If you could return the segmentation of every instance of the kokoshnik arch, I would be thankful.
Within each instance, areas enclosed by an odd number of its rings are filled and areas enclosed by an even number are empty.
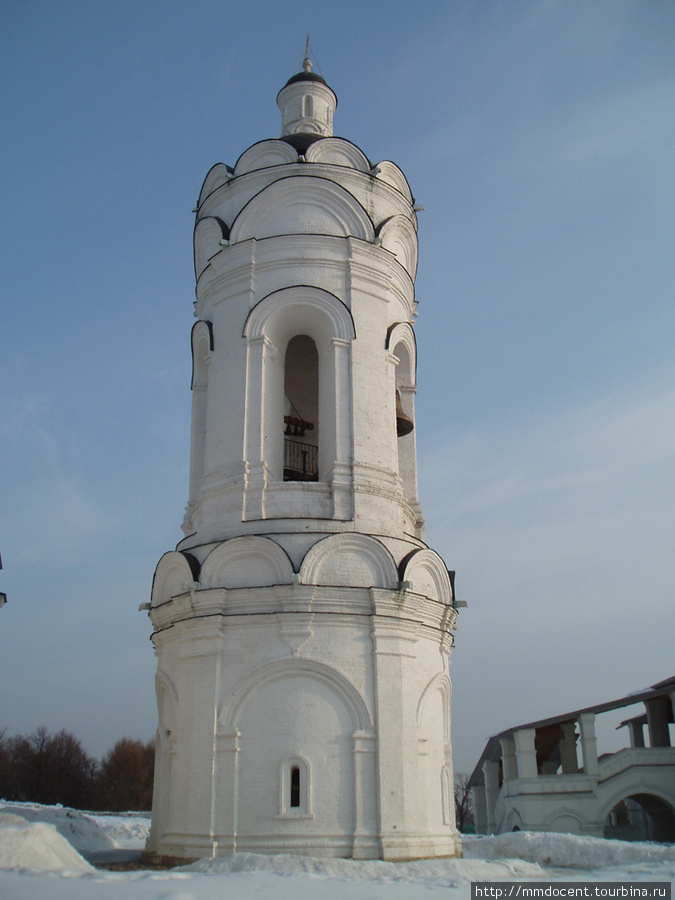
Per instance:
[[[332,135],[337,96],[307,60],[276,97],[282,116],[281,138],[258,142],[243,153],[234,168],[217,163],[207,175],[199,198],[194,236],[197,321],[192,331],[193,397],[189,499],[183,524],[184,539],[160,560],[154,578],[150,611],[157,662],[158,732],[152,827],[147,850],[156,855],[193,858],[241,851],[391,859],[460,855],[454,815],[448,666],[456,617],[451,576],[441,558],[423,542],[424,521],[418,500],[415,437],[416,345],[414,333],[417,224],[412,194],[401,169],[387,160],[374,166],[355,144]]]

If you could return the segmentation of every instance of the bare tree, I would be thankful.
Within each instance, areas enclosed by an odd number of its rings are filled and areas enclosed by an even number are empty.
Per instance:
[[[83,749],[79,740],[71,734],[63,730],[52,736],[44,726],[40,726],[29,736],[18,736],[0,741],[0,782],[5,799],[53,804],[60,803],[66,806],[82,807],[90,804],[96,763]]]
[[[456,774],[454,780],[455,811],[457,828],[461,832],[465,832],[468,826],[474,826],[474,812],[472,802],[471,789],[469,786],[469,776],[462,774]]]

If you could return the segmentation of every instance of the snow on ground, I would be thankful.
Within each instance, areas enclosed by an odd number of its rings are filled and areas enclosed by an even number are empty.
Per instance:
[[[56,806],[50,807],[32,803],[6,803],[0,800],[0,813],[13,814],[22,818],[27,822],[43,822],[54,826],[62,836],[81,854],[88,855],[113,849],[116,845],[113,839],[92,818],[77,810]]]
[[[103,814],[86,813],[87,818],[103,831],[112,842],[114,847],[122,849],[143,849],[149,832],[150,824],[150,813],[143,814],[135,813],[113,814]]]
[[[52,825],[41,822],[29,823],[21,817],[0,811],[0,869],[63,872],[61,873],[90,872],[94,869]]]
[[[675,882],[675,845],[635,844],[566,835],[521,832],[488,838],[464,838],[464,860],[423,860],[407,863],[319,859],[302,857],[243,854],[199,862],[169,871],[110,872],[93,868],[84,860],[111,849],[142,850],[149,826],[148,816],[133,814],[105,816],[31,804],[0,804],[0,897],[9,900],[213,900],[358,900],[469,900],[471,881],[572,881]],[[72,847],[77,841],[81,855]],[[72,845],[63,839],[69,833]]]
[[[632,863],[667,862],[675,863],[675,845],[667,844],[628,842],[555,833],[514,832],[488,838],[463,838],[464,856],[473,856],[476,852],[482,859],[492,860],[513,856],[523,860],[529,860],[548,867],[568,867],[581,869],[604,868]]]

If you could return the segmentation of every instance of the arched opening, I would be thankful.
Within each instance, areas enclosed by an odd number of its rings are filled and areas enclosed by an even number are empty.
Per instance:
[[[299,285],[273,292],[257,303],[249,314],[242,334],[247,339],[246,404],[244,454],[246,481],[243,502],[243,520],[316,516],[349,519],[353,514],[353,496],[351,486],[352,437],[351,394],[351,342],[355,336],[353,320],[347,307],[335,296],[315,287]],[[284,461],[284,450],[289,453],[300,453],[299,459]],[[285,440],[305,447],[285,447]],[[297,424],[284,421],[285,416],[299,420]],[[312,465],[311,457],[315,454],[317,462]]]
[[[290,773],[290,808],[299,808],[301,804],[301,789],[300,768],[297,766],[292,766]]]
[[[671,806],[661,799],[653,795],[644,793],[629,796],[615,805],[604,822],[604,837],[629,841],[638,841],[675,842],[675,814]]]
[[[286,758],[281,762],[280,773],[279,815],[283,817],[304,817],[311,816],[310,793],[310,769],[309,762],[301,756],[291,756]]]
[[[319,481],[319,357],[315,341],[307,335],[297,335],[288,342],[285,356],[284,377],[284,458],[283,481]]]
[[[402,483],[404,495],[409,502],[416,501],[417,497],[414,419],[414,394],[415,390],[413,377],[414,365],[407,346],[401,341],[394,349],[394,355],[398,360],[395,371],[396,411],[396,426],[398,461],[398,473]]]
[[[192,384],[191,450],[190,469],[189,500],[192,504],[198,496],[205,468],[208,371],[213,347],[213,335],[210,323],[201,321],[195,324],[192,334],[192,349],[193,361]]]
[[[303,96],[303,117],[308,118],[312,118],[314,115],[313,97],[307,94]]]

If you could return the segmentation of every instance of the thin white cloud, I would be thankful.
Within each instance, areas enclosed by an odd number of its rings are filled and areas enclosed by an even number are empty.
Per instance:
[[[582,406],[565,410],[551,410],[548,414],[457,435],[449,432],[443,437],[435,436],[436,450],[425,453],[420,463],[427,481],[446,484],[453,499],[452,506],[435,512],[442,521],[455,520],[464,515],[489,510],[493,515],[511,503],[545,502],[560,511],[570,506],[583,509],[603,498],[609,503],[620,492],[626,503],[633,499],[632,486],[646,488],[656,467],[675,459],[675,388],[653,385],[624,396],[609,396]]]
[[[670,376],[623,395],[616,394],[565,409],[556,409],[515,422],[488,423],[469,434],[435,434],[435,450],[420,453],[420,472],[428,541],[457,572],[458,597],[470,603],[461,615],[452,670],[456,685],[469,684],[474,706],[466,709],[460,699],[455,712],[457,750],[465,768],[479,752],[482,739],[504,727],[605,699],[672,673],[672,655],[666,648],[675,623],[675,556],[673,552],[675,477],[675,377]]]
[[[632,85],[627,89],[615,89],[614,93],[581,100],[571,111],[567,121],[561,122],[558,132],[561,141],[554,156],[562,162],[579,162],[605,160],[612,161],[642,153],[650,154],[661,147],[672,151],[675,144],[675,81],[666,80],[647,84]]]

